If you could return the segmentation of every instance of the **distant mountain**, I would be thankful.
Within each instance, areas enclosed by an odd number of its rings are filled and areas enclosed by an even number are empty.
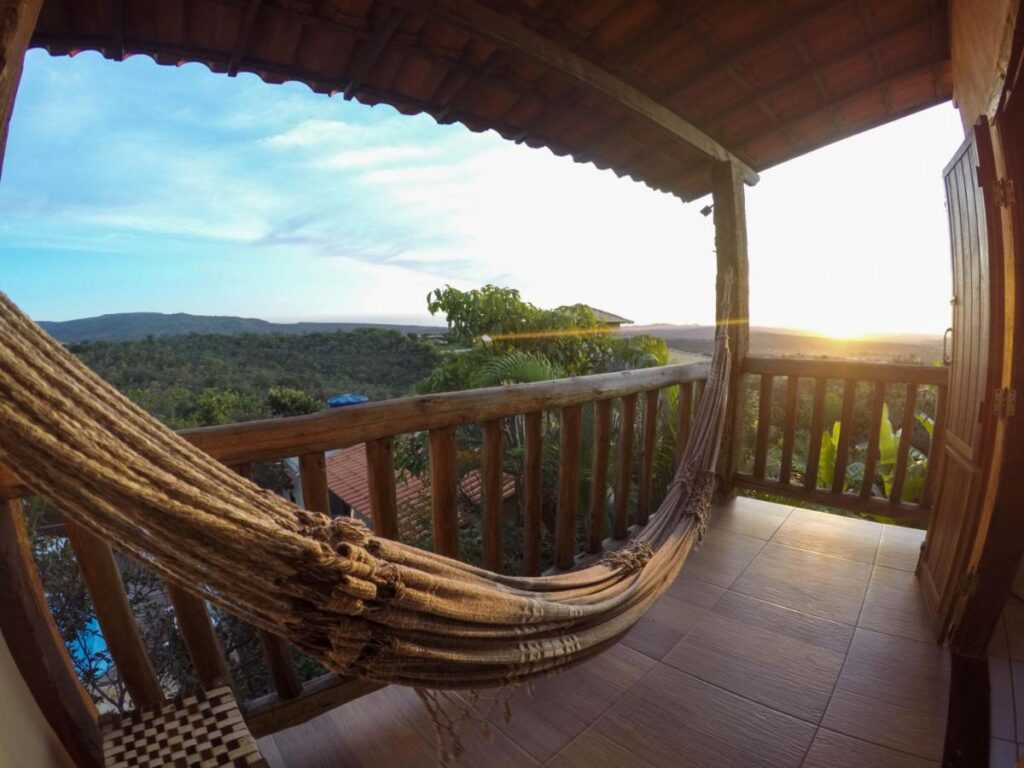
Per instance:
[[[85,341],[118,341],[143,339],[150,335],[154,337],[184,335],[192,333],[203,334],[232,335],[246,333],[267,334],[271,333],[302,334],[321,332],[350,331],[360,328],[382,328],[414,333],[443,333],[445,328],[437,326],[401,325],[366,323],[320,322],[274,323],[259,319],[228,316],[204,316],[181,313],[171,314],[140,312],[109,314],[95,317],[64,321],[42,321],[38,324],[59,342],[66,343]]]
[[[824,357],[889,362],[896,358],[917,359],[926,364],[930,364],[942,356],[942,337],[917,334],[896,334],[874,335],[857,339],[834,339],[805,331],[762,327],[751,327],[750,332],[750,353],[758,355],[801,357]],[[657,324],[648,326],[633,326],[621,329],[625,335],[649,334],[662,338],[670,348],[688,353],[710,355],[713,348],[714,326]]]

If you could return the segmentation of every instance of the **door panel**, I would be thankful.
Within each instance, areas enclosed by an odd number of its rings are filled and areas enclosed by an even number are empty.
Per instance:
[[[992,351],[993,307],[1001,306],[991,283],[989,232],[992,213],[983,194],[994,178],[990,137],[986,123],[981,121],[945,169],[945,180],[950,231],[954,296],[952,304],[952,349],[945,437],[936,450],[939,476],[930,524],[918,570],[923,593],[934,620],[937,635],[941,641],[948,636],[964,586],[968,557],[974,543],[984,494],[983,479],[990,455],[992,418],[990,396],[997,380],[992,363],[1000,360]]]

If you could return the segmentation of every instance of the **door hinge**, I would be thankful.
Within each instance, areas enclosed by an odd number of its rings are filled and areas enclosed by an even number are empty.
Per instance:
[[[1000,388],[995,390],[994,397],[994,413],[997,418],[1010,418],[1015,416],[1017,393],[1015,389],[1009,388]]]
[[[1005,178],[998,178],[994,190],[994,202],[998,207],[1009,208],[1016,205],[1014,184],[1012,180]]]
[[[977,587],[978,579],[978,574],[975,568],[971,568],[962,574],[958,587],[958,593],[965,598],[970,598],[974,593]]]

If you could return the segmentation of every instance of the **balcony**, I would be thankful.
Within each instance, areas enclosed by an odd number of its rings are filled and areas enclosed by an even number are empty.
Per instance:
[[[688,560],[679,578],[644,619],[611,650],[584,664],[512,695],[509,723],[497,709],[491,713],[489,742],[472,721],[464,725],[465,749],[460,765],[523,766],[749,766],[837,766],[845,759],[872,765],[936,765],[942,754],[949,683],[949,654],[933,642],[929,622],[913,573],[924,532],[742,498],[716,510],[707,540]],[[414,691],[392,685],[308,722],[263,738],[259,745],[271,765],[304,768],[319,766],[434,766],[432,727]]]
[[[941,756],[949,678],[949,657],[934,641],[913,571],[924,531],[742,497],[716,510],[707,538],[660,601],[613,649],[582,666],[538,682],[533,696],[516,690],[510,723],[491,712],[493,740],[488,742],[467,722],[465,764],[674,764],[680,754],[720,764],[832,764],[836,753],[936,760]],[[699,363],[368,404],[309,416],[185,432],[187,439],[247,476],[256,462],[296,457],[303,504],[316,511],[330,511],[325,453],[364,443],[369,477],[369,508],[361,511],[380,537],[399,536],[394,444],[402,434],[422,434],[428,449],[430,547],[447,556],[472,559],[490,569],[529,574],[572,569],[622,545],[656,508],[661,493],[655,476],[676,464],[688,439],[709,367]],[[920,526],[926,521],[932,477],[918,476],[916,496],[905,494],[918,406],[930,420],[927,453],[942,439],[946,368],[747,357],[741,373],[731,456],[745,456],[722,481],[779,499],[843,508]],[[302,682],[286,641],[260,631],[274,691],[241,703],[246,721],[273,765],[433,764],[435,755],[429,721],[414,692],[331,674]],[[64,521],[118,674],[136,704],[158,704],[164,696],[136,627],[110,547],[70,521]],[[230,679],[229,664],[216,639],[207,605],[186,590],[168,584],[167,597],[202,686]],[[476,551],[466,553],[465,515],[458,516],[460,475],[478,472]],[[899,444],[881,447],[879,426],[890,405],[901,412]],[[509,521],[505,492],[510,460],[518,477],[518,516]],[[12,500],[28,493],[10,473],[0,477],[0,496]],[[23,550],[10,572],[28,583],[35,577]],[[858,487],[846,472],[855,453],[863,465]],[[806,444],[796,445],[799,419],[809,422]],[[19,513],[4,518],[18,540]],[[841,437],[826,450],[821,443],[829,430]]]

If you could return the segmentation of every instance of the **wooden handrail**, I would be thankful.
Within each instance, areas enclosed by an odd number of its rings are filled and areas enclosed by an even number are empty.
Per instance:
[[[947,367],[909,364],[896,364],[838,360],[761,357],[746,356],[741,367],[742,374],[782,376],[792,376],[817,379],[853,380],[863,382],[908,383],[923,385],[944,386],[948,384],[948,371]]]

